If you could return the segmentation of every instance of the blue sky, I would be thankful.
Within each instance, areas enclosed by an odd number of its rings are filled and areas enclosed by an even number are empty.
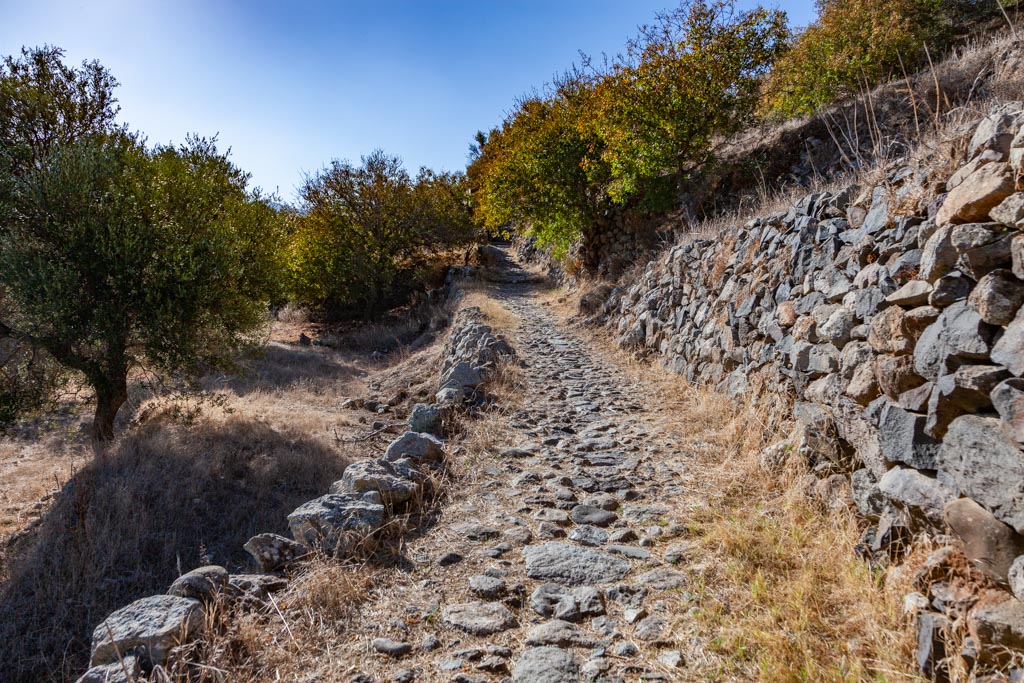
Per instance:
[[[668,0],[419,0],[338,1],[334,2],[193,0],[157,3],[151,0],[36,0],[30,3],[1,0],[0,55],[14,54],[23,45],[53,44],[65,48],[71,60],[98,59],[118,78],[121,119],[156,142],[180,142],[187,133],[218,134],[222,147],[231,147],[233,161],[253,175],[253,182],[292,201],[305,172],[314,172],[334,158],[354,160],[378,147],[402,157],[410,171],[424,165],[437,169],[462,170],[473,133],[497,124],[516,98],[576,61],[579,49],[591,55],[619,52],[638,25],[650,21],[658,11],[674,5]],[[803,25],[813,16],[813,0],[782,3],[794,24]]]

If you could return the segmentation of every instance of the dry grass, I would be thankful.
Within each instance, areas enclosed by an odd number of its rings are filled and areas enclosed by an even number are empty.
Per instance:
[[[508,414],[519,404],[521,375],[515,361],[502,361],[488,381],[485,390],[491,399],[474,418],[462,418],[448,447],[451,454],[443,471],[435,472],[427,492],[408,509],[396,512],[372,554],[345,562],[321,556],[302,564],[285,591],[275,596],[272,604],[259,610],[214,608],[210,610],[208,637],[182,652],[168,673],[171,680],[255,683],[270,680],[346,680],[370,658],[369,637],[407,628],[431,628],[435,617],[423,614],[424,605],[411,606],[410,592],[422,598],[421,582],[429,582],[434,563],[424,564],[422,558],[444,550],[447,541],[431,534],[441,517],[448,519],[449,492],[457,487],[461,499],[481,493],[477,479],[490,453],[511,443]],[[436,350],[406,356],[386,371],[375,375],[370,384],[380,392],[396,388],[403,378],[420,377],[424,386],[436,384],[436,372],[423,379],[421,373],[433,364]],[[503,335],[516,327],[516,316],[502,305],[470,291],[459,306],[482,305],[488,322]],[[403,660],[403,667],[416,665],[415,655]],[[380,446],[367,443],[367,450]],[[431,655],[420,653],[424,662]]]
[[[758,456],[765,447],[787,436],[791,425],[776,418],[782,405],[741,403],[711,389],[693,387],[660,365],[646,363],[619,349],[600,331],[579,330],[595,350],[623,369],[633,382],[642,385],[656,411],[645,414],[646,423],[667,430],[692,452],[684,484],[695,495],[676,501],[675,514],[685,520],[693,550],[688,562],[694,577],[690,590],[674,598],[676,640],[685,643],[686,666],[678,680],[794,682],[825,681],[915,681],[912,626],[900,613],[902,584],[889,582],[853,554],[861,532],[853,509],[826,510],[806,494],[806,466],[792,459],[781,475],[762,470]],[[576,310],[570,297],[551,295],[547,304],[567,318]]]
[[[294,343],[301,331],[315,332],[308,324],[277,323],[271,341],[259,354],[244,360],[236,374],[205,378],[203,385],[209,396],[201,413],[195,413],[196,399],[154,394],[152,387],[136,387],[120,421],[122,434],[104,457],[97,460],[76,425],[88,417],[89,405],[75,404],[0,442],[0,541],[0,637],[5,654],[0,660],[0,680],[70,681],[85,668],[92,628],[111,611],[135,599],[163,591],[180,572],[211,562],[246,572],[249,560],[240,547],[255,532],[287,533],[286,516],[300,504],[324,493],[350,460],[372,454],[392,438],[385,432],[374,440],[361,440],[378,414],[342,409],[344,399],[365,393],[393,367],[414,379],[429,373],[432,351],[370,358],[369,354]]]

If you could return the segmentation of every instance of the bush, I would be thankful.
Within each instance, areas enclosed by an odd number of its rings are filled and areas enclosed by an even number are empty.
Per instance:
[[[829,0],[821,5],[818,19],[798,36],[789,52],[778,61],[771,73],[764,105],[767,111],[779,117],[809,114],[838,98],[857,93],[894,75],[902,75],[904,68],[908,71],[920,64],[926,44],[933,49],[941,49],[949,38],[949,25],[943,0],[894,0],[880,3],[873,0]]]
[[[331,317],[358,315],[373,318],[419,285],[415,273],[423,269],[432,254],[471,241],[475,234],[463,175],[440,174],[424,169],[413,180],[404,169],[400,160],[379,150],[362,159],[361,166],[339,161],[307,180],[301,190],[302,206],[293,218],[295,225],[288,256],[293,295],[298,303],[314,307]]]
[[[784,12],[759,8],[740,13],[732,0],[686,0],[676,10],[662,15],[628,44],[627,55],[599,69],[576,70],[563,77],[546,95],[524,98],[499,129],[477,139],[469,171],[478,221],[491,231],[515,227],[561,255],[582,235],[608,217],[617,204],[662,209],[674,204],[679,182],[711,158],[715,143],[734,133],[750,120],[759,101],[760,81],[776,56],[785,48],[788,35]]]

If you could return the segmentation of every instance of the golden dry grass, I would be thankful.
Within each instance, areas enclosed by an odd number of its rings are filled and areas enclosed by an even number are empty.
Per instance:
[[[162,592],[179,573],[212,561],[245,572],[249,561],[240,546],[253,534],[270,531],[287,533],[286,517],[297,505],[326,492],[350,460],[381,450],[390,437],[386,432],[371,441],[362,440],[374,419],[390,420],[397,416],[342,409],[344,399],[374,392],[371,386],[398,362],[409,381],[421,381],[430,368],[435,351],[370,358],[368,354],[297,344],[298,333],[309,326],[279,323],[266,348],[243,361],[235,374],[205,378],[204,387],[211,397],[197,415],[195,397],[181,399],[137,386],[121,422],[122,433],[103,458],[96,459],[87,441],[73,426],[88,416],[88,405],[66,407],[65,414],[0,441],[0,472],[4,482],[0,496],[0,635],[6,655],[0,659],[0,680],[64,681],[85,669],[91,630],[107,613],[139,597]]]

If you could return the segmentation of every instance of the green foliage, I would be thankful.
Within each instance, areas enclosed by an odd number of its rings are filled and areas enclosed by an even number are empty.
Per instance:
[[[765,109],[776,116],[785,117],[811,113],[838,98],[859,92],[895,75],[899,76],[920,64],[926,45],[937,51],[945,45],[951,30],[949,22],[952,3],[942,0],[893,0],[887,3],[870,0],[829,0],[819,5],[819,18],[795,39],[792,49],[773,68],[764,104]]]
[[[741,13],[728,0],[695,0],[659,17],[656,25],[644,27],[639,36],[629,42],[625,61],[613,64],[608,74],[597,83],[591,120],[604,146],[603,158],[610,165],[611,181],[606,190],[613,201],[620,203],[637,194],[659,197],[666,180],[671,183],[708,161],[715,141],[735,133],[750,121],[759,99],[761,78],[786,46],[788,35],[785,13],[760,7]]]
[[[599,70],[575,71],[565,76],[547,95],[524,99],[498,130],[477,138],[468,172],[473,189],[477,219],[492,232],[514,226],[561,253],[619,204],[662,209],[674,203],[679,182],[713,156],[714,145],[746,124],[755,112],[764,73],[787,45],[788,33],[783,12],[758,8],[741,13],[731,0],[685,0],[675,11],[659,16],[657,25],[646,27],[628,45],[626,54]]]
[[[294,296],[302,303],[316,307],[331,316],[358,314],[373,318],[391,303],[419,284],[412,275],[434,253],[472,240],[474,233],[464,176],[456,174],[438,174],[423,168],[414,180],[402,166],[401,160],[379,150],[362,159],[360,167],[339,160],[306,181],[301,190],[303,206],[294,218],[295,226],[288,257]]]
[[[135,137],[111,127],[112,79],[99,79],[98,92],[65,85],[80,82],[82,73],[37,68],[40,78],[10,76],[21,72],[9,62],[2,82],[5,150],[16,150],[0,173],[0,338],[78,372],[97,393],[96,438],[112,438],[114,417],[127,396],[127,376],[136,367],[192,376],[225,362],[231,352],[252,338],[263,322],[268,301],[278,295],[282,231],[278,214],[264,199],[246,189],[247,179],[210,140],[192,138],[181,146],[148,148]],[[65,98],[72,90],[82,101],[43,122],[22,122],[15,112],[36,111],[32,102]],[[7,373],[25,377],[25,351],[11,357]],[[54,79],[46,75],[60,71],[72,77]],[[49,51],[47,59],[59,61],[60,51]],[[25,60],[35,63],[40,54],[30,52]]]
[[[529,229],[542,245],[553,247],[556,253],[564,253],[596,218],[604,202],[604,195],[591,182],[601,174],[604,165],[597,153],[601,142],[581,123],[589,93],[584,80],[567,78],[550,98],[535,97],[522,101],[516,113],[505,121],[501,129],[492,132],[468,172],[474,187],[475,210],[478,218],[487,229],[496,232],[504,230],[511,224]]]

